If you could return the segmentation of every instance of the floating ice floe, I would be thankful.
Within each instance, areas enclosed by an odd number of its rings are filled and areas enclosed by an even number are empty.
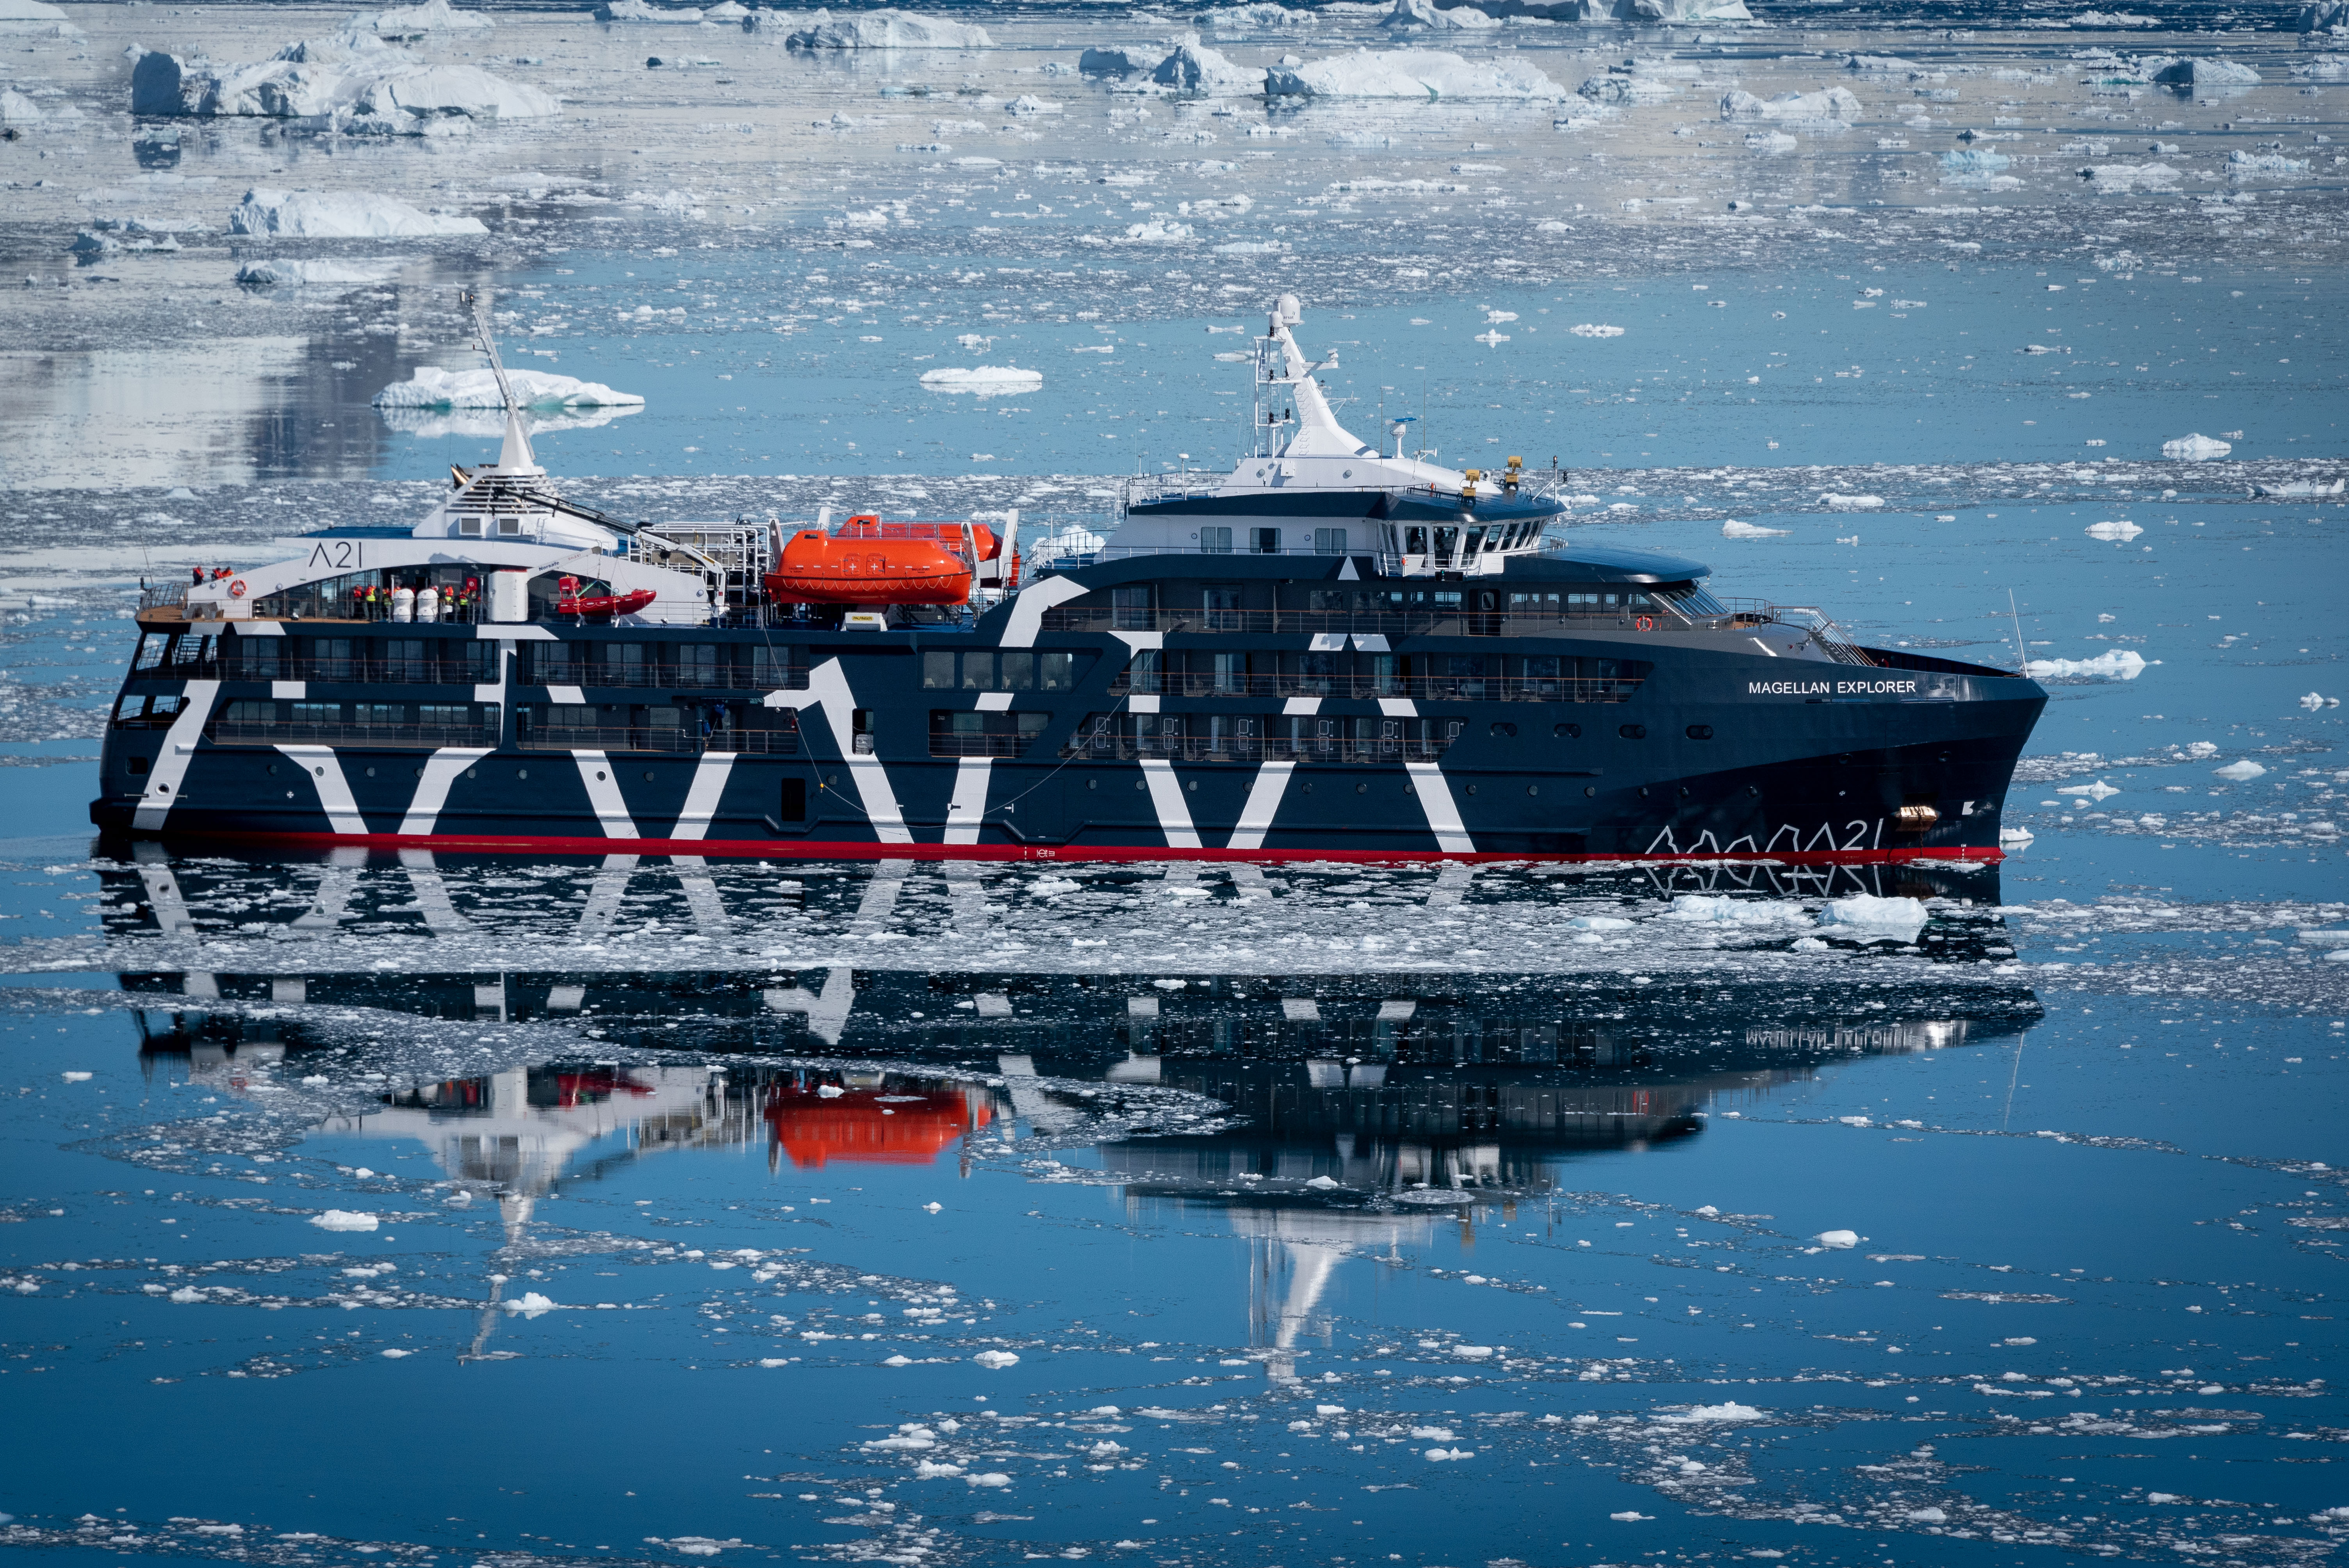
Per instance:
[[[19,127],[41,123],[47,117],[31,98],[12,88],[0,89],[0,126]]]
[[[1017,1363],[1020,1359],[1017,1354],[1006,1351],[991,1349],[977,1353],[972,1358],[977,1364],[990,1370],[1007,1367]],[[986,1481],[979,1484],[993,1484]]]
[[[1472,62],[1447,51],[1410,49],[1391,51],[1362,50],[1296,67],[1269,67],[1263,76],[1267,97],[1468,100],[1560,101],[1569,96],[1564,88],[1526,62],[1503,58]]]
[[[2255,484],[2251,488],[2254,498],[2288,499],[2340,496],[2349,486],[2349,480],[2336,479],[2329,482],[2310,480],[2301,481],[2289,481],[2270,485]]]
[[[2148,662],[2134,650],[2114,650],[2089,659],[2039,659],[2027,661],[2024,673],[2033,678],[2067,677],[2102,677],[2133,681],[2148,666]]]
[[[25,36],[78,37],[81,31],[72,25],[62,9],[41,0],[0,0],[0,36]]]
[[[1321,18],[1310,9],[1290,7],[1263,0],[1259,3],[1236,5],[1206,12],[1205,20],[1215,31],[1225,34],[1289,30],[1317,26]]]
[[[371,1232],[379,1228],[378,1217],[370,1212],[330,1209],[311,1218],[309,1223],[325,1230],[341,1232]]]
[[[1784,130],[1771,129],[1749,133],[1744,139],[1744,144],[1749,150],[1783,152],[1792,150],[1799,145],[1798,139]]]
[[[2221,767],[2214,770],[2215,776],[2231,782],[2246,782],[2264,776],[2268,770],[2263,765],[2246,758]]]
[[[2158,161],[2140,165],[2116,164],[2084,167],[2080,172],[2097,194],[2124,193],[2137,190],[2165,190],[2176,188],[2183,178],[2181,171],[2168,164]]]
[[[1595,103],[1612,105],[1632,105],[1663,101],[1677,96],[1677,89],[1671,83],[1651,76],[1638,74],[1615,67],[1606,75],[1585,79],[1577,89],[1578,95]]]
[[[2164,457],[2171,459],[2199,461],[2226,456],[2231,451],[2231,443],[2196,433],[2164,442],[2161,450]]]
[[[492,29],[495,25],[492,18],[479,12],[455,10],[448,0],[426,0],[421,4],[355,14],[346,25],[346,32],[370,35],[387,40],[416,40],[437,34]]]
[[[1820,913],[1820,925],[1832,934],[1856,936],[1865,941],[1888,940],[1912,944],[1929,918],[1923,902],[1913,898],[1857,894],[1828,902]]]
[[[1834,510],[1863,510],[1881,507],[1886,503],[1881,496],[1857,494],[1843,494],[1829,492],[1821,495],[1821,503]]]
[[[1502,25],[1499,20],[1470,5],[1440,8],[1430,0],[1396,0],[1379,26],[1386,29],[1402,31],[1475,30],[1495,28]]]
[[[1150,83],[1181,95],[1211,98],[1250,96],[1265,92],[1268,73],[1262,69],[1237,65],[1219,51],[1202,44],[1196,33],[1184,36],[1151,73]]]
[[[499,1304],[507,1313],[533,1317],[557,1308],[558,1305],[550,1298],[538,1292],[525,1292],[521,1297],[505,1299]]]
[[[560,112],[560,99],[536,88],[506,80],[473,66],[428,62],[369,36],[290,44],[268,62],[218,67],[160,52],[142,52],[132,69],[131,107],[134,115],[172,117],[254,117],[325,120],[348,130],[425,133],[429,128],[416,122],[455,119],[492,120],[543,117]]]
[[[2083,531],[2090,537],[2111,542],[2124,542],[2137,538],[2145,531],[2142,527],[2126,520],[2098,521]]]
[[[2123,791],[2103,780],[2099,779],[2090,784],[2061,787],[2055,791],[2059,795],[2075,795],[2083,797],[2098,803]]]
[[[1766,100],[1742,89],[1733,89],[1720,98],[1720,117],[1725,120],[1761,120],[1846,125],[1860,117],[1864,108],[1855,94],[1838,85],[1807,93],[1788,92]]]
[[[494,371],[484,368],[451,371],[432,366],[418,366],[410,381],[389,386],[378,392],[372,402],[378,407],[446,408],[497,408],[504,406]],[[553,373],[516,369],[507,374],[519,403],[527,407],[565,407],[644,405],[643,397],[616,391],[605,386]]]
[[[1674,898],[1671,906],[1661,918],[1675,922],[1731,927],[1769,926],[1788,923],[1809,924],[1808,918],[1799,904],[1739,899],[1725,895],[1681,894]]]
[[[2232,61],[2201,58],[2174,60],[2154,73],[2152,80],[2165,85],[2202,87],[2209,86],[2255,86],[2261,80],[2256,68]]]
[[[2340,706],[2340,699],[2336,697],[2327,697],[2317,692],[2312,691],[2298,699],[2298,706],[2307,711],[2313,712]]]
[[[607,0],[594,8],[593,15],[595,20],[608,24],[637,24],[697,26],[704,19],[700,8],[688,6],[667,7],[650,5],[645,0]]]
[[[1083,74],[1123,77],[1142,75],[1153,69],[1153,64],[1133,50],[1123,47],[1087,47],[1080,57],[1079,70]]]
[[[980,366],[971,367],[939,367],[924,372],[920,378],[922,386],[931,390],[971,394],[981,398],[1037,390],[1044,381],[1040,372],[1015,366]]]
[[[1856,1247],[1860,1238],[1856,1232],[1845,1228],[1822,1232],[1813,1238],[1816,1243],[1825,1248],[1847,1250]]]
[[[239,266],[235,282],[255,288],[285,285],[356,287],[383,283],[393,277],[408,263],[405,258],[345,261],[336,260],[298,260],[277,258],[246,262]]]
[[[2265,178],[2282,178],[2306,172],[2309,167],[2308,160],[2290,159],[2275,153],[2261,153],[2239,150],[2230,153],[2225,169],[2230,179]]]
[[[1136,243],[1179,243],[1192,241],[1196,237],[1193,226],[1178,222],[1170,222],[1155,217],[1145,221],[1127,225],[1119,242]]]
[[[1895,73],[1903,74],[1921,71],[1926,68],[1914,62],[1899,57],[1859,54],[1854,54],[1847,57],[1845,68],[1853,73]]]
[[[478,220],[464,214],[427,213],[398,199],[373,192],[285,191],[255,187],[230,215],[230,234],[314,238],[374,238],[487,234],[487,228]]]
[[[1786,535],[1791,531],[1770,528],[1730,519],[1724,522],[1721,531],[1723,537],[1732,539],[1752,539]]]
[[[1731,1401],[1720,1405],[1711,1406],[1700,1405],[1660,1413],[1653,1418],[1656,1421],[1668,1424],[1706,1424],[1750,1421],[1764,1418],[1764,1412],[1759,1408]],[[1850,1233],[1833,1233],[1838,1234],[1850,1234]]]
[[[984,1472],[965,1477],[967,1483],[974,1487],[1006,1488],[1011,1484],[1011,1478],[1004,1472]]]
[[[761,31],[799,23],[784,38],[786,47],[807,50],[862,48],[897,49],[960,49],[993,47],[993,40],[982,26],[887,9],[834,17],[826,9],[801,15],[760,11],[746,18],[743,26]]]
[[[1578,324],[1568,329],[1571,335],[1587,338],[1605,338],[1621,336],[1627,330],[1619,326],[1598,324]]]
[[[1437,1462],[1466,1460],[1474,1457],[1474,1451],[1457,1448],[1449,1449],[1440,1447],[1434,1447],[1425,1450],[1424,1459]]]

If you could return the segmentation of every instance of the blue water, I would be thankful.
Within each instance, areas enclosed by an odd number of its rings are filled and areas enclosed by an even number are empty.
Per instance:
[[[2280,271],[2218,269],[2193,276],[1966,264],[1855,263],[1844,272],[1720,273],[1396,302],[1383,286],[1306,304],[1303,346],[1340,364],[1322,377],[1355,433],[1381,444],[1385,418],[1418,418],[1411,442],[1460,466],[1494,466],[1495,450],[1572,468],[2151,459],[2174,437],[2238,431],[2236,457],[2325,457],[2341,451],[2344,325],[2312,282]],[[988,262],[916,258],[815,267],[573,250],[524,277],[523,320],[563,320],[554,335],[509,341],[509,359],[644,396],[647,407],[597,429],[551,432],[539,442],[546,461],[574,473],[1132,473],[1181,462],[1228,467],[1247,439],[1252,368],[1213,356],[1248,349],[1273,291],[1254,283],[1221,314],[1166,313],[1167,277],[1216,278],[1213,256],[1152,266],[1124,256],[1107,272],[1080,256],[1022,270],[1005,296],[1019,319],[988,320],[983,289],[956,282]],[[926,368],[1013,364],[1044,375],[1039,392],[985,399],[921,387]],[[397,439],[375,470],[380,477],[429,478],[494,444],[481,438]],[[617,311],[684,309],[672,325],[614,325]],[[1621,326],[1620,337],[1576,337],[1576,325]],[[857,313],[808,303],[814,295],[866,302]],[[1120,295],[1145,278],[1155,282],[1150,299]],[[781,315],[801,328],[781,337],[766,324]],[[983,351],[957,346],[971,333],[993,339]]]

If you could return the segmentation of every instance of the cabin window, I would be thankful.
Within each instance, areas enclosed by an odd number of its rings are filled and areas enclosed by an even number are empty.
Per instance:
[[[1523,616],[1555,617],[1561,612],[1561,595],[1556,592],[1513,592],[1507,597],[1511,615]]]
[[[497,521],[497,533],[502,537],[515,537],[521,534],[521,521],[517,516],[500,516]]]
[[[926,690],[939,690],[953,689],[957,683],[957,663],[958,655],[951,652],[926,651],[922,655],[922,687]]]
[[[1202,527],[1198,535],[1201,552],[1210,553],[1229,553],[1232,550],[1232,529],[1227,526]]]
[[[723,656],[723,649],[718,645],[678,644],[671,646],[675,665],[674,683],[680,686],[708,687],[729,685],[728,662]]]
[[[926,652],[923,656],[922,687],[926,690],[1009,691],[1061,691],[1072,689],[1077,678],[1077,655],[1067,652]]]
[[[1207,585],[1203,591],[1206,626],[1208,631],[1235,631],[1242,629],[1243,622],[1241,616],[1242,590],[1238,584]]]
[[[805,689],[808,676],[804,647],[762,645],[752,647],[750,686],[761,689]]]
[[[421,727],[451,729],[471,727],[474,721],[472,706],[466,704],[421,704],[418,709],[418,722]]]
[[[1050,715],[1040,712],[1020,713],[959,709],[932,711],[930,717],[930,754],[935,757],[1017,758],[1024,753],[1050,723]]]
[[[162,665],[167,657],[172,638],[170,634],[143,634],[134,655],[133,672],[151,671]]]
[[[238,636],[231,645],[234,650],[233,678],[250,680],[273,680],[278,677],[280,652],[284,638]]]
[[[395,727],[407,723],[408,705],[399,703],[363,702],[353,704],[353,722],[359,727]]]
[[[1423,526],[1408,526],[1404,531],[1405,552],[1415,554],[1425,554],[1428,549],[1428,530]]]
[[[1249,549],[1251,553],[1268,554],[1281,553],[1281,531],[1278,528],[1259,527],[1249,529]]]
[[[1152,589],[1148,585],[1112,588],[1112,628],[1122,630],[1155,630],[1153,612]]]
[[[389,681],[421,682],[435,678],[434,661],[430,656],[432,645],[419,639],[388,639],[379,645],[381,651],[381,678]]]
[[[241,700],[227,704],[222,717],[229,725],[269,725],[276,722],[277,706],[274,701]]]
[[[1349,550],[1349,531],[1342,527],[1317,528],[1314,531],[1314,548],[1318,554],[1344,555]]]

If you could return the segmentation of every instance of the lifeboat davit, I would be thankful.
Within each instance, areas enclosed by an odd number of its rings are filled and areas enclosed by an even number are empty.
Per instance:
[[[576,578],[566,576],[559,582],[558,614],[569,615],[623,615],[636,613],[649,606],[658,595],[655,590],[642,589],[617,594],[606,593],[582,594]]]
[[[878,518],[858,517],[833,535],[815,530],[802,531],[785,542],[778,568],[763,578],[770,599],[779,602],[864,604],[957,604],[968,602],[973,572],[959,549],[961,525],[883,524]],[[996,541],[985,530],[973,530],[982,537],[981,553],[991,553]]]

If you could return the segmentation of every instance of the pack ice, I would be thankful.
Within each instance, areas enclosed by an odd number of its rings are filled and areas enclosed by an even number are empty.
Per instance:
[[[744,28],[761,32],[799,22],[783,38],[787,47],[804,50],[861,48],[991,48],[994,41],[982,26],[885,9],[835,18],[826,10],[821,9],[797,18],[773,13],[755,13],[744,19]]]
[[[559,112],[560,100],[536,88],[505,80],[476,67],[426,62],[368,36],[305,41],[286,45],[273,59],[250,65],[218,67],[153,50],[140,54],[132,70],[131,106],[133,115],[171,117],[254,116],[293,119],[329,119],[353,130],[421,131],[425,120],[450,117],[481,119],[535,118]]]
[[[1293,67],[1273,67],[1265,71],[1265,91],[1268,97],[1519,100],[1557,102],[1568,97],[1565,89],[1530,65],[1508,59],[1472,62],[1447,51],[1424,50],[1360,51]]]
[[[935,391],[967,392],[984,398],[1040,388],[1043,379],[1040,372],[1013,366],[981,366],[972,367],[940,367],[925,372],[920,378],[924,387]]]
[[[1722,119],[1848,124],[1861,116],[1864,108],[1855,94],[1839,85],[1806,93],[1784,93],[1766,100],[1742,89],[1733,89],[1719,100]]]
[[[398,199],[373,192],[286,191],[256,187],[249,191],[230,217],[229,231],[231,234],[309,238],[374,238],[487,234],[487,228],[478,220],[463,214],[427,213]]]
[[[391,385],[378,392],[372,402],[379,407],[448,408],[502,407],[502,398],[493,372],[485,368],[451,371],[431,366],[419,366],[409,382]],[[507,374],[520,404],[530,407],[642,406],[646,400],[640,396],[619,392],[606,386],[547,372],[514,369]]]

